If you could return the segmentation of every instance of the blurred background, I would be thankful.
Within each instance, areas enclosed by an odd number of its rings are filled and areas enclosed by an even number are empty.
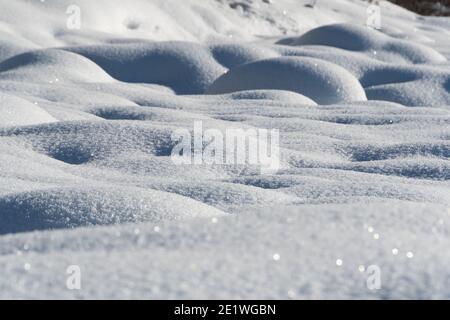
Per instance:
[[[447,16],[450,16],[450,0],[393,0],[389,0],[389,1],[416,12],[423,15]]]

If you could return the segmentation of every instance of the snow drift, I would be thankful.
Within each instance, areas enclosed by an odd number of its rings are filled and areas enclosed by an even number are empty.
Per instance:
[[[67,19],[73,19],[73,1],[0,1],[0,242],[0,298],[267,298],[403,298],[448,298],[450,175],[450,19],[423,17],[382,1],[382,29],[367,28],[367,1],[319,1],[314,9],[305,6],[308,1],[160,0],[77,0],[76,7],[81,12],[80,29],[68,28]],[[280,169],[266,175],[256,165],[222,163],[176,164],[172,160],[173,132],[180,128],[192,133],[195,121],[222,134],[228,129],[279,131]],[[82,271],[82,290],[74,291],[65,288],[67,266],[78,265]],[[372,291],[365,283],[373,266],[381,271],[381,289]],[[250,151],[246,144],[238,150]]]

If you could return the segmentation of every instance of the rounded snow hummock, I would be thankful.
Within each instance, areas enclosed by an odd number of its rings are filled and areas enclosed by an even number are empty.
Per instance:
[[[253,45],[242,43],[215,43],[209,46],[212,54],[218,63],[229,69],[235,68],[240,65],[252,62],[259,60],[277,57],[279,55],[276,51],[266,47]]]
[[[291,91],[296,92],[305,96],[320,104],[332,104],[343,103],[353,101],[363,101],[367,100],[364,90],[359,82],[353,75],[343,68],[332,63],[317,59],[301,57],[281,57],[270,59],[257,61],[252,63],[246,64],[231,70],[216,80],[210,87],[207,92],[209,94],[222,94],[245,90],[266,89],[274,89]]]
[[[167,220],[175,220],[198,217],[206,217],[224,215],[225,212],[189,198],[174,194],[155,190],[126,187],[102,187],[98,188],[90,187],[66,187],[18,193],[0,198],[0,218],[2,222],[0,226],[0,234],[52,229],[71,228],[87,226],[143,222],[157,222]]]
[[[62,50],[54,49],[46,49],[44,50],[30,51],[10,58],[0,63],[0,79],[4,80],[21,81],[37,83],[54,83],[54,84],[67,82],[72,83],[93,82],[100,83],[102,82],[111,83],[116,81],[96,64],[92,61],[78,54]]]
[[[291,91],[281,90],[245,90],[224,95],[233,100],[270,100],[301,104],[306,105],[316,106],[317,104],[311,99],[303,95]]]
[[[388,36],[379,31],[364,26],[360,26],[352,24],[332,24],[319,27],[309,31],[299,37],[293,37],[280,40],[278,44],[295,46],[308,45],[317,45],[333,47],[351,51],[366,51],[374,58],[387,62],[397,63],[398,62],[421,63],[439,63],[446,62],[446,58],[435,50],[426,46],[406,40],[398,39]]]
[[[163,42],[151,42],[143,41],[135,43],[68,48],[68,50],[78,53],[92,60],[100,66],[114,78],[123,82],[159,84],[170,88],[179,94],[202,94],[207,87],[219,76],[224,73],[225,68],[217,62],[207,48],[198,44],[177,41]]]

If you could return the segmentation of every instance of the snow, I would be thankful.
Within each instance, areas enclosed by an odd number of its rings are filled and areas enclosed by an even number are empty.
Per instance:
[[[362,26],[347,24],[334,24],[320,27],[314,29],[297,38],[278,41],[279,44],[286,44],[295,46],[316,45],[333,47],[351,51],[355,51],[364,52],[369,55],[373,55],[376,51],[376,57],[382,61],[394,63],[399,63],[403,61],[416,64],[432,63],[443,63],[447,60],[439,53],[431,48],[401,39],[392,38],[376,30]]]
[[[94,63],[87,59],[68,52],[50,49],[50,50],[33,51],[18,55],[4,61],[0,65],[0,71],[2,75],[2,80],[19,81],[39,82],[40,83],[44,82],[52,83],[61,81],[66,83],[69,82],[113,82],[113,79]]]
[[[7,94],[1,93],[0,96],[0,111],[2,115],[0,120],[0,124],[2,127],[15,126],[19,126],[46,123],[54,122],[58,121],[47,112],[38,106],[24,99]]]
[[[118,80],[135,83],[150,83],[163,85],[169,87],[179,94],[199,94],[204,92],[212,81],[226,71],[212,56],[210,52],[201,46],[193,43],[175,42],[145,43],[109,45],[97,47],[76,48],[72,50],[92,60]]]
[[[91,188],[61,187],[56,189],[48,189],[3,197],[0,206],[2,222],[0,233],[5,234],[39,230],[82,227],[83,226],[118,224],[130,222],[172,220],[189,217],[189,218],[203,216],[225,215],[225,213],[188,198],[154,190],[143,190],[132,188]]]
[[[211,85],[207,91],[208,94],[217,94],[234,92],[243,90],[258,89],[275,89],[296,92],[301,94],[320,104],[336,104],[354,101],[363,101],[367,100],[363,87],[355,77],[342,67],[317,59],[298,57],[283,57],[264,60],[260,60],[237,67],[231,70],[225,75],[220,77]]]
[[[0,1],[0,269],[0,298],[116,298],[293,299],[342,298],[399,299],[449,298],[450,192],[450,18],[422,17],[383,0],[381,30],[366,27],[368,2],[357,0],[319,1],[314,10],[301,0],[254,1],[246,0],[118,0],[76,1],[62,0]],[[180,128],[191,132],[199,120],[203,128],[224,135],[228,130],[279,129],[280,169],[269,174],[252,164],[175,164],[170,156],[176,144],[171,135]],[[70,290],[66,285],[69,265],[81,268],[81,290]],[[375,290],[368,285],[373,270],[381,271],[381,287]],[[69,29],[67,22],[79,8],[81,14],[80,29]]]

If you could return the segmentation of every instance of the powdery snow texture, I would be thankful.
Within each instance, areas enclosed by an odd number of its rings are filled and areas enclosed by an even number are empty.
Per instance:
[[[319,1],[315,10],[304,6],[308,1],[156,0],[77,0],[82,13],[81,30],[68,30],[66,9],[73,1],[1,1],[0,5],[0,242],[0,298],[377,298],[449,298],[450,192],[450,19],[422,17],[382,1],[382,30],[365,27],[367,3],[357,0]],[[195,121],[202,121],[203,129],[279,129],[281,168],[275,174],[262,174],[260,168],[248,165],[176,165],[171,158],[173,131],[182,128],[192,131]],[[82,269],[82,291],[66,289],[66,267],[77,264]],[[366,284],[368,267],[376,265],[381,271],[381,290],[370,290]]]

